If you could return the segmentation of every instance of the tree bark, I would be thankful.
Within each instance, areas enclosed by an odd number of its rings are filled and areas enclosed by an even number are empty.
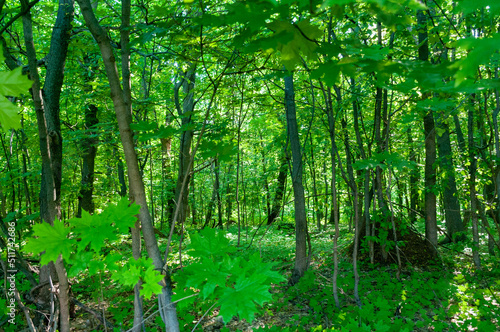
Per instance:
[[[174,91],[174,100],[178,114],[181,119],[181,124],[184,129],[181,135],[179,151],[179,166],[174,201],[173,210],[180,202],[179,212],[177,220],[177,224],[183,226],[187,216],[188,210],[188,197],[190,177],[189,172],[189,165],[191,157],[191,146],[193,138],[193,129],[189,127],[192,123],[192,115],[194,108],[194,92],[196,69],[196,65],[190,65],[189,69],[182,74],[180,81],[176,83]],[[181,107],[179,98],[179,91],[182,86],[185,96]],[[185,188],[182,188],[185,178],[186,180]]]
[[[436,194],[434,193],[436,181],[436,172],[435,168],[436,156],[436,143],[433,111],[430,109],[424,117],[425,153],[426,158],[425,163],[425,235],[428,242],[429,248],[436,256],[437,254],[437,223],[436,200]],[[418,42],[420,46],[418,49],[418,58],[422,61],[428,61],[429,54],[427,24],[427,17],[425,11],[419,10],[417,13],[418,35]],[[428,98],[429,94],[424,91],[422,99]]]
[[[60,95],[64,77],[64,68],[69,42],[69,33],[73,16],[74,4],[72,0],[60,0],[55,24],[53,29],[49,53],[47,57],[47,69],[43,91],[40,87],[40,79],[38,74],[36,53],[33,40],[31,16],[28,10],[23,17],[23,29],[31,79],[33,80],[32,93],[37,118],[42,160],[42,177],[40,195],[40,209],[42,221],[52,224],[56,218],[61,219],[61,206],[60,197],[62,177],[62,140],[59,115],[60,109]],[[58,259],[52,264],[41,267],[40,278],[40,283],[44,283],[51,279],[59,281],[60,331],[69,332],[70,328],[69,318],[69,285],[65,268],[62,259]],[[28,7],[28,3],[24,0],[20,3],[24,10]]]
[[[302,158],[301,149],[296,116],[295,101],[295,96],[293,82],[293,75],[285,76],[285,106],[287,122],[287,131],[290,142],[292,155],[292,184],[294,192],[295,224],[296,237],[295,264],[290,281],[293,284],[297,283],[304,274],[308,266],[306,248],[307,222],[305,208],[305,201],[304,190],[302,180]]]
[[[287,173],[287,164],[286,157],[283,153],[280,159],[280,168],[278,173],[277,184],[276,190],[271,211],[271,212],[268,216],[267,221],[267,225],[271,225],[279,215],[282,205],[283,197],[285,192],[285,188]]]
[[[471,204],[471,214],[473,238],[473,248],[472,248],[474,264],[476,268],[481,268],[481,262],[479,254],[479,240],[478,219],[477,210],[478,212],[476,192],[476,177],[477,169],[476,148],[474,142],[474,117],[475,97],[474,93],[470,98],[470,102],[468,114],[468,127],[469,161],[469,189]]]
[[[94,104],[90,104],[85,111],[85,127],[88,137],[82,139],[81,148],[83,153],[82,158],[82,168],[81,173],[82,175],[77,217],[81,217],[81,213],[82,209],[92,214],[94,213],[94,204],[92,196],[94,187],[93,186],[94,178],[95,160],[97,152],[97,146],[99,139],[95,136],[95,132],[90,129],[98,123],[97,113],[98,109]]]
[[[93,11],[89,0],[78,0],[82,14],[88,27],[99,46],[103,60],[110,87],[111,96],[113,103],[116,115],[128,170],[131,199],[141,206],[139,217],[141,223],[145,244],[149,257],[151,258],[156,269],[164,274],[164,278],[160,283],[163,288],[162,293],[158,295],[160,315],[165,325],[166,331],[170,332],[179,331],[179,327],[175,307],[171,300],[172,291],[170,277],[168,269],[164,262],[159,250],[154,231],[153,224],[146,200],[145,190],[138,163],[132,132],[130,128],[130,122],[131,118],[121,87],[115,59],[110,42],[106,33],[97,20]]]
[[[443,203],[445,211],[446,228],[449,241],[459,241],[464,239],[463,234],[456,239],[457,233],[462,233],[464,229],[460,211],[461,211],[455,177],[453,158],[450,139],[449,128],[446,120],[442,118],[444,116],[444,112],[440,112],[439,116],[436,117],[437,128],[444,129],[443,133],[437,137],[437,143],[440,162],[441,171],[445,172],[443,194]]]

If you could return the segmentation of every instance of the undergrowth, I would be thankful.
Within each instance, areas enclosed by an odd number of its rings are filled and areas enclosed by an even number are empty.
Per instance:
[[[347,248],[352,241],[352,234],[345,230],[341,232],[344,236],[339,239],[339,272],[337,282],[341,307],[336,307],[333,298],[333,233],[329,231],[311,233],[310,268],[298,284],[291,286],[286,282],[293,267],[295,239],[292,227],[268,227],[243,229],[238,247],[237,227],[230,228],[227,232],[205,233],[189,229],[183,236],[182,251],[171,253],[169,263],[174,282],[174,298],[179,300],[177,311],[182,331],[409,331],[500,331],[500,268],[497,257],[482,255],[483,269],[475,269],[470,256],[459,251],[468,251],[463,247],[440,250],[440,261],[432,265],[417,267],[407,263],[398,275],[396,266],[359,263],[360,282],[359,287],[361,306],[357,305],[353,295],[354,283],[351,260]],[[73,292],[78,300],[99,312],[104,312],[108,320],[114,324],[114,331],[123,331],[132,325],[133,293],[126,283],[110,278],[110,272],[104,270],[96,274],[89,274],[88,269],[71,279]],[[144,301],[146,329],[161,331],[162,322],[159,316],[154,314],[157,309],[157,302],[155,296]],[[77,331],[104,330],[103,326],[84,310],[78,310],[73,325]],[[114,247],[111,254],[121,253],[125,257],[131,253],[129,239]],[[178,238],[174,237],[172,248],[179,248]]]

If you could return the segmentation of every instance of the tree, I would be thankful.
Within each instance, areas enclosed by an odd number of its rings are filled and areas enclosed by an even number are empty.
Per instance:
[[[295,234],[296,239],[295,254],[295,264],[290,281],[292,284],[296,284],[304,274],[308,266],[308,261],[306,249],[307,244],[306,240],[307,232],[307,222],[305,210],[305,201],[304,190],[302,180],[302,155],[300,141],[298,131],[297,119],[295,107],[295,96],[293,81],[293,75],[285,76],[285,106],[287,122],[287,131],[291,149],[292,157],[292,168],[291,177],[294,194],[295,222]]]
[[[162,282],[163,292],[158,298],[160,310],[163,312],[162,317],[164,321],[166,331],[178,331],[179,327],[174,304],[172,303],[171,298],[172,291],[171,286],[170,276],[160,253],[154,231],[153,225],[147,204],[145,190],[135,152],[132,132],[130,128],[131,116],[127,102],[122,91],[112,49],[110,42],[95,16],[89,0],[79,0],[78,2],[87,25],[89,29],[98,43],[101,52],[110,86],[113,103],[120,131],[120,135],[125,155],[128,171],[131,200],[137,202],[141,207],[139,218],[144,236],[145,243],[148,254],[152,259],[155,267],[165,274]],[[136,225],[134,232],[139,232],[138,225]]]

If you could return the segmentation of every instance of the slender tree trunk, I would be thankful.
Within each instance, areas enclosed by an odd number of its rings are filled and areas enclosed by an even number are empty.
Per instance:
[[[413,146],[413,141],[411,129],[410,127],[407,132],[407,136],[409,149],[408,151],[409,155],[408,158],[414,165],[414,169],[411,170],[408,185],[410,198],[409,211],[409,218],[411,223],[414,224],[417,219],[416,217],[418,209],[419,196],[418,189],[418,185],[420,178],[420,173],[418,168],[417,163],[416,153]]]
[[[268,216],[267,221],[267,225],[271,225],[279,215],[282,205],[283,197],[285,192],[285,188],[287,173],[287,164],[286,157],[283,152],[280,159],[280,166],[278,174],[276,190],[272,207],[271,212]]]
[[[445,174],[444,180],[445,184],[443,191],[443,203],[445,211],[445,214],[447,233],[449,241],[459,241],[464,239],[463,234],[456,238],[457,233],[462,233],[464,229],[461,216],[460,209],[459,197],[456,184],[452,152],[450,138],[449,129],[445,119],[442,119],[444,112],[440,112],[436,119],[437,126],[441,129],[442,134],[437,136],[437,143],[441,169]]]
[[[495,186],[495,197],[493,219],[497,228],[498,234],[498,241],[500,244],[500,168],[497,164],[491,177]],[[500,137],[498,121],[498,116],[500,112],[500,94],[498,90],[499,89],[495,89],[495,101],[496,105],[492,115],[492,119],[494,128],[495,146],[495,155],[498,161],[500,159]],[[498,65],[495,69],[495,80],[499,78],[498,72],[499,70]]]
[[[427,113],[424,117],[425,151],[426,158],[425,163],[425,233],[429,248],[437,256],[437,222],[436,199],[436,195],[434,191],[436,183],[436,172],[435,168],[436,156],[436,142],[433,111],[429,109]],[[418,41],[420,46],[418,49],[418,58],[422,61],[428,61],[429,53],[428,45],[427,18],[425,11],[419,10],[417,12],[418,36]],[[429,94],[424,92],[423,99],[428,98]]]
[[[304,190],[302,180],[302,156],[296,116],[295,103],[295,96],[293,82],[293,75],[285,76],[285,106],[287,122],[287,131],[291,146],[292,158],[292,184],[294,192],[295,224],[296,238],[295,265],[290,282],[293,284],[297,283],[304,274],[308,266],[306,250],[307,242],[306,243],[307,231],[307,222],[305,208],[305,201]]]
[[[111,95],[116,115],[128,170],[130,190],[132,199],[141,206],[139,217],[141,222],[145,245],[149,256],[151,258],[156,269],[165,273],[165,277],[160,283],[163,288],[162,293],[158,296],[160,316],[165,324],[165,328],[167,332],[179,331],[179,327],[175,307],[171,300],[172,290],[168,268],[165,264],[159,250],[155,235],[152,221],[147,204],[144,185],[140,172],[132,133],[130,126],[131,117],[128,111],[127,105],[121,89],[119,77],[111,45],[107,35],[96,19],[89,0],[78,0],[85,21],[100,48],[110,86]]]
[[[82,209],[92,214],[94,213],[94,203],[92,198],[94,186],[93,184],[94,180],[94,176],[95,160],[97,152],[98,139],[95,135],[95,132],[90,129],[98,123],[97,113],[98,109],[94,104],[90,104],[85,111],[85,127],[88,137],[82,139],[81,146],[83,154],[82,157],[82,168],[81,173],[82,175],[80,192],[78,206],[77,217],[81,217],[81,213]]]
[[[40,193],[40,207],[42,221],[52,224],[56,218],[61,219],[61,205],[60,197],[62,177],[62,140],[59,116],[60,109],[59,102],[64,76],[64,68],[69,42],[69,31],[71,27],[74,6],[72,0],[61,0],[52,34],[48,58],[46,75],[43,92],[40,87],[40,79],[38,74],[36,54],[33,39],[31,16],[28,10],[23,17],[23,28],[31,78],[34,82],[32,88],[32,93],[37,116],[42,162],[42,183]],[[40,277],[40,284],[57,279],[59,280],[60,331],[69,332],[70,328],[69,317],[69,285],[65,268],[61,257],[52,264],[41,268]],[[24,10],[28,7],[27,2],[23,0],[21,4]]]
[[[130,48],[129,44],[130,40],[130,31],[131,0],[122,0],[122,20],[120,32],[121,55],[122,91],[123,100],[126,108],[125,115],[129,125],[132,121],[131,81],[130,66]],[[140,288],[142,283],[140,279],[134,287],[134,309],[133,332],[139,332],[143,323],[142,299],[140,295]],[[138,219],[131,230],[132,240],[132,249],[133,257],[137,260],[141,258],[141,246],[140,223]],[[129,187],[132,188],[131,179],[129,175]],[[143,173],[141,169],[141,175]]]
[[[471,214],[473,237],[473,246],[472,250],[473,254],[473,260],[476,268],[481,268],[481,262],[478,249],[479,243],[478,217],[477,213],[478,209],[477,205],[476,188],[476,176],[477,170],[476,149],[474,141],[474,116],[475,98],[475,94],[473,94],[470,100],[470,104],[468,114],[468,132],[469,154],[469,188],[471,204]]]
[[[189,165],[191,157],[191,147],[194,130],[188,127],[192,122],[192,115],[194,108],[194,91],[196,72],[196,65],[190,65],[189,69],[183,73],[179,82],[175,85],[174,96],[175,103],[178,114],[181,119],[181,124],[186,129],[182,132],[179,151],[179,167],[175,192],[174,203],[174,207],[180,203],[179,214],[176,222],[182,229],[188,213],[188,198],[190,177],[189,173]],[[179,98],[179,91],[182,86],[185,96],[181,107]],[[182,187],[186,177],[186,188]]]
[[[213,212],[214,208],[214,206],[217,200],[217,196],[219,188],[219,183],[217,173],[218,164],[218,160],[217,157],[214,161],[214,164],[212,164],[212,168],[215,175],[215,180],[213,186],[211,199],[208,203],[207,210],[204,223],[203,228],[209,226],[212,219]]]

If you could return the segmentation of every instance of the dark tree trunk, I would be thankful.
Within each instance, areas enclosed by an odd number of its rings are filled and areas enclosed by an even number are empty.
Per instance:
[[[42,160],[42,177],[40,195],[40,213],[43,221],[52,224],[56,218],[61,219],[61,208],[60,197],[62,177],[62,140],[59,115],[60,109],[60,95],[64,77],[64,68],[69,42],[71,23],[73,19],[74,4],[72,0],[61,0],[59,6],[55,24],[53,29],[49,53],[47,57],[47,69],[43,91],[40,87],[40,80],[38,74],[36,53],[33,40],[31,16],[28,10],[23,17],[23,25],[30,75],[33,81],[32,92],[37,118]],[[45,283],[51,280],[59,279],[60,331],[65,332],[70,330],[69,317],[69,286],[65,266],[60,256],[55,263],[40,267],[40,284]],[[27,1],[22,1],[21,5],[25,10],[28,6]]]
[[[419,209],[418,205],[419,199],[418,184],[420,180],[420,173],[418,168],[417,163],[416,153],[413,146],[413,140],[412,136],[411,129],[408,129],[407,134],[409,151],[408,149],[409,154],[408,159],[416,166],[411,170],[408,184],[409,190],[410,199],[409,210],[409,219],[412,224],[416,222],[417,218],[416,219],[418,209]]]
[[[447,231],[448,241],[464,240],[463,234],[456,238],[453,237],[458,233],[462,233],[464,229],[460,211],[461,211],[456,184],[453,160],[450,138],[449,129],[445,119],[440,118],[445,115],[442,111],[436,118],[437,127],[441,129],[442,134],[437,136],[437,143],[441,169],[442,172],[445,172],[443,195],[443,203],[445,211],[446,227]]]
[[[215,177],[215,181],[214,181],[211,199],[209,203],[208,202],[207,210],[203,227],[205,227],[209,226],[212,219],[213,212],[214,208],[215,205],[218,201],[219,183],[218,168],[219,167],[217,158],[216,158],[213,165],[212,166]]]
[[[286,180],[287,174],[287,162],[284,153],[281,158],[280,167],[277,180],[277,185],[271,212],[268,216],[267,221],[267,225],[271,225],[279,215],[282,205],[283,198],[285,191]]]
[[[473,260],[476,268],[481,268],[481,262],[478,249],[479,245],[478,214],[477,213],[478,210],[476,192],[476,178],[477,168],[476,149],[474,141],[474,117],[475,97],[474,93],[470,98],[470,102],[468,114],[468,127],[469,161],[469,189],[471,205],[471,214],[473,237],[473,246],[472,250],[473,254]]]
[[[424,118],[425,152],[426,159],[425,162],[425,233],[429,248],[437,256],[437,223],[436,200],[436,195],[434,192],[436,181],[436,172],[435,168],[436,156],[436,142],[433,111],[429,109]],[[428,61],[429,54],[427,24],[427,17],[425,11],[419,10],[417,12],[418,36],[418,41],[420,46],[418,49],[418,58],[422,61]],[[422,99],[428,98],[429,94],[425,91]]]
[[[120,187],[118,192],[121,197],[123,197],[127,195],[127,187],[125,179],[125,173],[124,166],[118,151],[117,148],[113,148],[113,155],[117,162],[117,169],[119,184]]]
[[[98,110],[96,106],[91,103],[85,111],[85,127],[88,137],[82,139],[81,146],[83,155],[82,156],[82,177],[78,208],[77,217],[81,217],[81,213],[82,209],[92,214],[94,213],[94,205],[92,196],[93,194],[94,170],[95,160],[97,152],[98,139],[95,135],[95,132],[90,129],[98,123],[97,114]]]
[[[295,98],[293,82],[293,75],[285,76],[285,106],[287,122],[287,130],[292,152],[292,183],[294,194],[295,222],[296,239],[295,264],[290,281],[293,284],[297,283],[304,274],[307,269],[308,265],[306,249],[307,244],[306,240],[307,236],[307,223],[305,207],[305,201],[304,190],[302,180],[302,175],[303,167],[301,149],[296,116],[295,103]]]
[[[185,128],[181,135],[179,151],[179,164],[178,173],[173,206],[179,209],[177,220],[177,224],[183,226],[188,214],[188,197],[190,178],[190,171],[189,167],[191,156],[191,146],[193,138],[193,129],[189,128],[192,121],[192,115],[194,108],[194,92],[196,69],[196,65],[191,65],[189,69],[183,73],[180,81],[175,85],[174,96],[176,108],[181,121],[182,127]],[[181,106],[179,98],[179,91],[181,86],[185,95]]]

